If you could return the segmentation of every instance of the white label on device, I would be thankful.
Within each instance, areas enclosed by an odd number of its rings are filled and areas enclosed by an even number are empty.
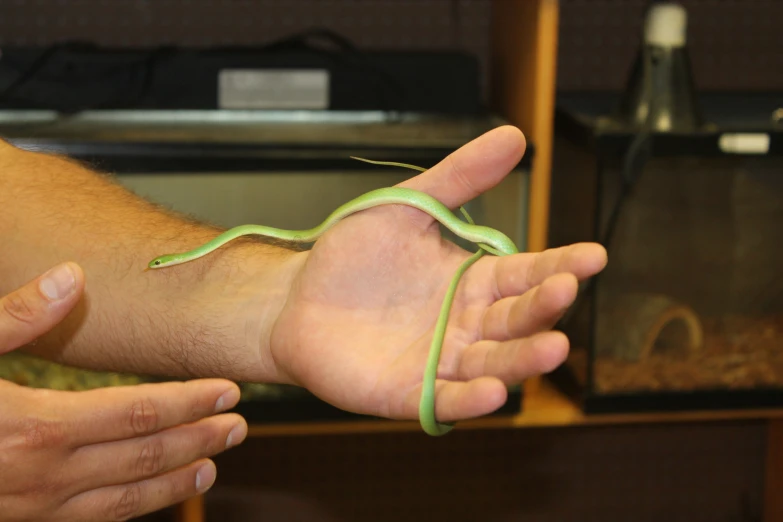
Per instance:
[[[728,133],[720,135],[719,144],[722,151],[726,153],[747,154],[766,154],[769,150],[770,136],[765,133]]]
[[[218,81],[218,106],[222,109],[327,109],[329,105],[329,76],[327,70],[307,69],[285,69],[273,70],[233,69],[220,71]]]

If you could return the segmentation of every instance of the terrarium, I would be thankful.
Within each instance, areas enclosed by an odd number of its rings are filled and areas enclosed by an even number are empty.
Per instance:
[[[686,37],[687,13],[681,4],[666,2],[652,4],[647,13],[639,47],[623,90],[612,93],[562,93],[558,100],[551,228],[553,245],[586,240],[601,242],[608,251],[608,267],[583,287],[577,303],[559,325],[569,334],[573,348],[567,362],[551,377],[578,396],[587,412],[783,406],[783,170],[781,122],[783,99],[780,92],[699,91],[691,70]]]
[[[608,251],[608,266],[599,276],[583,286],[577,302],[560,325],[570,338],[572,349],[567,362],[552,375],[553,381],[578,397],[587,412],[783,406],[783,164],[781,135],[774,108],[781,98],[773,95],[704,95],[701,100],[710,124],[693,133],[653,133],[646,139],[605,124],[600,115],[610,112],[617,98],[592,94],[561,97],[553,190],[553,240],[556,245],[585,240],[602,242]]]

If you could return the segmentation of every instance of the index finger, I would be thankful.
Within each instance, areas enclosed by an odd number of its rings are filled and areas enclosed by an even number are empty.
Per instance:
[[[185,382],[152,383],[129,386],[111,387],[79,392],[70,392],[67,418],[71,428],[64,431],[70,433],[69,442],[73,447],[145,436],[179,425],[189,423],[230,409],[238,403],[240,396],[239,388],[235,383],[222,379],[199,379]]]
[[[549,249],[542,252],[523,253],[495,258],[489,258],[495,261],[494,270],[494,284],[498,291],[497,299],[520,295],[541,283],[548,278],[559,273],[572,273],[580,282],[599,273],[607,264],[607,253],[604,247],[596,243],[578,243],[571,245]]]

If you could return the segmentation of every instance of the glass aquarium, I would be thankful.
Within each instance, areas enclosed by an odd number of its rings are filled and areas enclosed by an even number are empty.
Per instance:
[[[609,261],[605,271],[582,288],[578,301],[559,326],[570,336],[572,350],[566,363],[551,375],[554,382],[579,399],[587,412],[606,412],[783,406],[783,159],[779,128],[770,127],[769,113],[763,121],[764,111],[748,111],[749,103],[733,114],[734,128],[715,126],[695,135],[654,135],[645,160],[634,166],[626,153],[638,137],[601,130],[600,120],[580,110],[591,97],[568,98],[560,115],[561,131],[555,151],[552,239],[557,245],[582,240],[599,240],[607,248]],[[717,108],[720,97],[706,99],[705,108]],[[724,97],[725,107],[738,107],[729,97]],[[757,97],[758,107],[764,107],[764,97]]]

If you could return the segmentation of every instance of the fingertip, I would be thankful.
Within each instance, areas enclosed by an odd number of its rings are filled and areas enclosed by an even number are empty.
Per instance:
[[[605,247],[598,243],[589,242],[576,245],[575,253],[578,257],[580,261],[579,265],[584,269],[584,276],[591,276],[600,272],[608,265],[608,253]]]
[[[199,463],[195,478],[195,488],[198,493],[201,494],[205,492],[212,487],[216,479],[217,470],[214,462],[210,459],[205,459]]]
[[[499,379],[492,377],[486,377],[487,382],[485,385],[486,403],[485,403],[488,409],[487,413],[491,413],[504,405],[508,397],[508,390],[506,385]]]
[[[566,359],[569,351],[570,345],[568,337],[562,332],[554,330],[540,333],[533,337],[533,348],[537,354],[537,373],[548,373],[554,370],[562,364]]]
[[[520,157],[523,155],[526,149],[526,138],[522,130],[515,126],[511,125],[503,125],[494,129],[487,134],[497,133],[499,142],[501,138],[511,146],[506,146],[506,150],[516,150]]]
[[[241,395],[240,389],[236,384],[229,381],[229,385],[227,388],[224,384],[224,390],[215,402],[215,412],[221,412],[232,408],[237,405],[240,399]]]
[[[82,267],[77,263],[72,261],[68,261],[67,264],[72,271],[74,275],[74,280],[75,288],[77,293],[81,293],[84,289],[86,282],[86,275]]]
[[[85,275],[83,268],[77,262],[71,261],[66,261],[62,264],[69,267],[72,271],[77,284],[84,281]]]
[[[524,155],[526,148],[526,138],[520,129],[511,125],[503,125],[493,129],[478,137],[471,143],[454,153],[459,158],[458,162],[463,165],[462,170],[469,172],[481,172],[484,183],[491,182],[492,186],[502,178],[494,179],[499,175],[505,176],[511,169],[515,168]]]
[[[214,403],[213,413],[221,413],[234,407],[239,401],[241,397],[241,389],[237,383],[228,379],[216,377],[207,377],[203,378],[197,378],[184,381],[177,384],[187,387],[192,398],[209,399],[210,395]]]
[[[513,315],[514,320],[528,321],[533,317],[537,318],[538,329],[542,325],[548,325],[551,318],[562,315],[575,300],[578,293],[579,283],[577,278],[574,274],[565,272],[552,275],[548,277],[538,286],[533,289],[533,296],[532,303],[523,297],[517,299]],[[515,329],[515,335],[523,335],[519,330]]]
[[[491,413],[504,405],[507,399],[507,388],[501,380],[495,377],[489,376],[483,376],[470,381],[467,388],[464,392],[466,396],[465,403],[466,410],[470,412],[469,417],[477,417]]]
[[[441,422],[453,422],[464,419],[479,417],[493,412],[504,405],[507,399],[507,388],[500,379],[490,376],[481,376],[466,382],[449,382],[445,384],[436,404],[436,410],[438,418]]]
[[[248,435],[249,427],[245,419],[239,415],[236,416],[235,422],[226,439],[225,448],[228,449],[244,442]]]
[[[66,261],[53,266],[31,283],[36,284],[37,296],[45,302],[47,307],[54,309],[61,309],[61,314],[71,310],[83,295],[85,277],[82,268],[77,263]]]
[[[608,253],[605,247],[598,243],[590,243],[589,246],[591,250],[593,255],[594,261],[601,269],[608,263]]]
[[[578,278],[572,273],[565,272],[552,275],[545,279],[540,287],[544,299],[549,302],[545,303],[551,308],[558,310],[568,307],[575,298],[577,294],[579,285]]]

